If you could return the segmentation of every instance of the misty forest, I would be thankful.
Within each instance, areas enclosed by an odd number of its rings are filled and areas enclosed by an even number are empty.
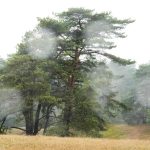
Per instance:
[[[118,19],[109,12],[96,13],[95,11],[82,8],[71,8],[61,13],[57,13],[52,17],[38,18],[38,24],[34,29],[25,33],[20,43],[17,42],[16,53],[9,55],[7,59],[0,58],[0,134],[8,134],[13,130],[22,132],[25,135],[39,135],[70,137],[78,136],[101,137],[103,132],[109,130],[109,125],[115,124],[138,125],[149,125],[150,121],[150,64],[145,64],[137,66],[135,60],[120,58],[110,51],[116,47],[115,40],[119,38],[126,38],[125,28],[136,21],[131,19]]]

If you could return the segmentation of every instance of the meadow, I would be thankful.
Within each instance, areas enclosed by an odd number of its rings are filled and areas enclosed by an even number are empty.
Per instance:
[[[76,137],[64,137],[66,138],[61,137],[57,137],[45,136],[39,135],[35,136],[15,135],[10,134],[8,135],[0,135],[0,150],[150,150],[150,127],[148,126],[136,126],[116,125],[112,125],[110,129],[103,133],[103,138],[96,138]]]
[[[149,150],[150,148],[150,141],[148,140],[140,140],[122,139],[102,139],[82,138],[66,138],[54,137],[36,136],[34,137],[30,136],[30,137],[19,135],[2,135],[4,136],[0,136],[0,150]]]

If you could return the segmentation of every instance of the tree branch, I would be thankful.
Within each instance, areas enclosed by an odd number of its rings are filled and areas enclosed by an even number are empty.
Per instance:
[[[25,132],[26,132],[26,130],[22,128],[13,126],[10,128],[13,128],[21,130]]]

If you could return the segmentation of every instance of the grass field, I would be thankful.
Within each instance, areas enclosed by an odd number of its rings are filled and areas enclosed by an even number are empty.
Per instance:
[[[68,138],[52,137],[39,135],[37,136],[14,135],[0,135],[0,150],[150,150],[150,127],[148,126],[134,126],[118,125],[114,125],[109,128],[109,130],[103,133],[103,138],[96,139],[92,138]]]
[[[81,138],[66,138],[50,137],[38,136],[34,137],[14,135],[2,135],[4,136],[0,136],[0,150],[150,150],[150,141],[148,140],[135,140],[119,139],[121,140],[113,139],[101,139]]]

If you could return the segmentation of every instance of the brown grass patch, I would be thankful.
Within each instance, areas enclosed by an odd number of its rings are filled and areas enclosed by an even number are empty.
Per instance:
[[[102,133],[102,137],[104,138],[119,139],[143,139],[150,140],[150,125],[127,125],[121,124],[123,125],[110,125],[108,126],[108,130],[107,130],[103,132]]]

